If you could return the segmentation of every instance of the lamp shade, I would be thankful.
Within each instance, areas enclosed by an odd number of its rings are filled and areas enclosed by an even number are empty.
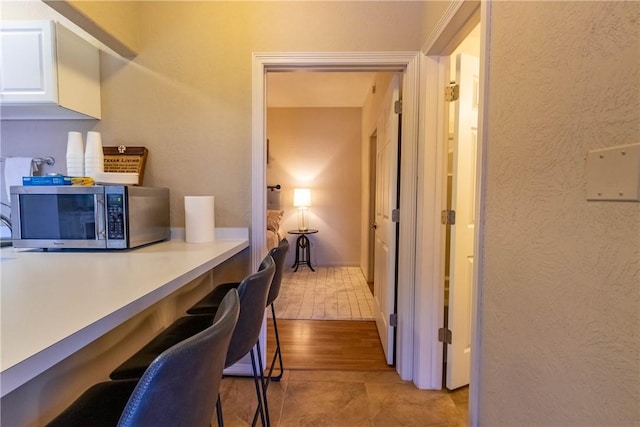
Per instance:
[[[306,188],[294,188],[293,205],[295,207],[306,207],[311,206],[311,202],[310,189]]]

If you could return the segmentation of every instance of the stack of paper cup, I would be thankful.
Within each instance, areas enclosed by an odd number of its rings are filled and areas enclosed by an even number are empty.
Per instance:
[[[80,132],[72,132],[74,131],[68,133],[68,138],[66,155],[67,167],[67,176],[80,177],[84,176],[84,147],[82,135]]]
[[[104,172],[104,156],[100,132],[89,131],[87,134],[87,138],[84,159],[85,176],[90,177],[94,177],[97,172],[99,173]]]

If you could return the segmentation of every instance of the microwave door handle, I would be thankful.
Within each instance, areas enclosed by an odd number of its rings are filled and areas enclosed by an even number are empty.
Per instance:
[[[105,218],[107,214],[107,210],[105,206],[105,196],[102,194],[95,194],[95,210],[94,214],[96,219],[95,226],[96,227],[95,232],[97,240],[106,240]]]

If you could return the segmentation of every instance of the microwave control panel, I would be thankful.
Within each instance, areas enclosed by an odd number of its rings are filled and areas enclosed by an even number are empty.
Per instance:
[[[121,240],[125,238],[124,208],[124,198],[122,194],[107,194],[107,225],[108,239]]]

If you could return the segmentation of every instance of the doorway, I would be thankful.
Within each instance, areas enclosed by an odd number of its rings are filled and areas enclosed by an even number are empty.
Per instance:
[[[481,296],[481,286],[477,278],[481,276],[482,250],[477,246],[483,233],[481,220],[482,214],[483,166],[485,161],[483,112],[488,102],[485,91],[488,83],[488,63],[486,59],[488,52],[491,2],[460,2],[442,17],[440,27],[430,35],[423,47],[425,84],[423,91],[428,94],[425,103],[425,144],[422,167],[425,172],[422,182],[435,182],[435,186],[424,190],[420,206],[423,220],[417,248],[423,249],[418,261],[424,268],[418,274],[418,281],[424,283],[421,295],[416,295],[416,305],[432,309],[428,311],[419,310],[415,317],[425,324],[434,326],[434,336],[425,335],[417,348],[417,355],[429,359],[417,373],[416,380],[424,388],[443,388],[443,342],[446,337],[444,326],[444,297],[446,232],[441,217],[429,216],[429,212],[440,214],[446,207],[447,183],[446,177],[448,152],[445,148],[449,133],[446,112],[448,108],[445,103],[445,88],[450,82],[448,60],[455,47],[480,23],[480,72],[478,86],[479,95],[477,141],[474,201],[474,252],[473,267],[470,271],[473,288],[471,294],[469,322],[470,326],[470,348],[474,349],[470,356],[469,416],[471,426],[477,424],[480,382],[478,353],[481,346],[476,327],[480,325],[478,306]]]
[[[456,48],[448,58],[449,80],[445,111],[448,118],[446,188],[446,235],[444,267],[445,272],[444,285],[444,327],[443,387],[455,389],[469,385],[470,375],[471,341],[471,304],[474,284],[473,280],[475,213],[475,204],[479,85],[480,28],[479,23]]]
[[[442,327],[444,299],[444,267],[440,263],[444,250],[444,237],[441,222],[443,176],[445,153],[441,145],[444,133],[440,106],[444,101],[443,87],[448,82],[439,57],[453,51],[448,47],[462,34],[461,40],[482,18],[481,35],[481,85],[478,150],[479,159],[477,176],[482,178],[482,167],[484,159],[482,111],[487,102],[482,89],[487,81],[485,56],[489,38],[488,32],[491,2],[468,1],[456,3],[445,12],[437,29],[427,39],[421,52],[323,53],[257,53],[253,55],[252,90],[252,205],[251,254],[252,267],[256,268],[265,252],[264,220],[265,192],[265,82],[267,70],[318,69],[381,69],[404,70],[403,86],[404,90],[403,98],[400,226],[398,272],[398,321],[402,326],[398,331],[396,370],[403,380],[413,381],[419,388],[438,389],[442,387],[442,344],[438,342],[438,328]],[[477,386],[479,360],[472,358],[470,401],[470,415],[472,424],[477,414]],[[477,286],[472,309],[474,322],[478,315],[476,308],[479,291]],[[477,252],[475,266],[481,265],[482,252]],[[476,334],[472,336],[474,348],[479,348]],[[477,194],[482,194],[482,179],[479,179]]]
[[[281,292],[276,304],[279,319],[376,321],[377,326],[384,325],[380,336],[386,337],[382,343],[390,364],[393,364],[393,326],[388,325],[389,312],[394,307],[395,282],[381,274],[376,275],[394,291],[390,298],[375,298],[366,283],[373,280],[371,255],[375,246],[384,248],[375,266],[388,265],[391,276],[395,276],[395,226],[388,231],[394,235],[390,243],[380,235],[392,209],[396,207],[397,167],[388,165],[383,169],[386,180],[375,180],[377,147],[367,135],[389,135],[397,154],[398,114],[394,112],[393,94],[399,97],[401,73],[352,71],[342,72],[276,72],[267,72],[267,129],[269,144],[269,161],[266,167],[269,188],[278,187],[280,203],[278,208],[283,216],[280,234],[293,242],[298,213],[292,204],[296,187],[310,188],[312,202],[305,215],[309,218],[311,256],[316,272],[310,267],[284,271]],[[377,189],[387,197],[378,197],[379,219],[374,218],[375,185],[389,182],[391,188]],[[388,156],[392,146],[387,146],[386,156],[378,157],[392,163],[398,155]],[[295,243],[286,263],[292,266],[295,250]],[[376,296],[383,296],[382,283],[378,282]],[[384,254],[392,252],[391,261],[385,262]],[[395,121],[395,127],[388,124],[390,115]],[[275,199],[269,191],[269,202]],[[390,129],[377,129],[382,124]],[[391,85],[396,91],[389,92]]]
[[[253,91],[253,128],[252,145],[253,149],[252,210],[252,228],[251,232],[252,244],[252,264],[255,269],[265,252],[265,236],[262,231],[265,227],[266,149],[264,141],[266,141],[266,72],[271,71],[291,71],[303,69],[321,71],[360,71],[375,70],[404,71],[403,86],[405,90],[402,128],[403,128],[401,179],[401,205],[408,207],[400,212],[398,300],[398,315],[405,318],[406,325],[413,325],[413,306],[411,299],[414,282],[414,254],[412,250],[415,240],[415,185],[417,150],[418,96],[419,53],[389,53],[292,53],[254,54]],[[413,332],[411,326],[398,331],[398,349],[396,369],[403,379],[412,380],[413,372]]]
[[[319,231],[308,236],[311,242],[311,265],[325,267],[365,267],[361,261],[360,251],[364,249],[360,236],[364,226],[362,205],[365,198],[365,184],[363,178],[369,173],[363,162],[363,116],[366,112],[365,101],[370,97],[377,78],[376,72],[275,72],[267,72],[267,131],[269,142],[269,162],[265,168],[268,185],[279,185],[279,197],[282,216],[280,234],[295,243],[297,236],[287,233],[299,227],[299,208],[294,205],[294,193],[297,188],[307,188],[311,203],[305,210],[307,227]],[[287,264],[294,265],[295,251],[293,247],[287,258]],[[303,265],[299,271],[309,271],[309,267]]]

